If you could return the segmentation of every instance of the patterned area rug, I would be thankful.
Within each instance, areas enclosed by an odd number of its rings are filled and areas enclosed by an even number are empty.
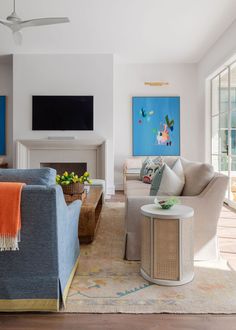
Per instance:
[[[62,312],[75,313],[162,313],[236,313],[236,274],[227,264],[227,262],[223,260],[215,262],[199,262],[195,263],[195,277],[192,282],[183,286],[175,287],[167,287],[155,285],[148,282],[141,277],[139,273],[140,262],[131,262],[123,260],[124,237],[124,203],[106,203],[102,213],[101,221],[96,239],[91,245],[82,245],[79,267],[74,278],[68,297],[66,309]]]

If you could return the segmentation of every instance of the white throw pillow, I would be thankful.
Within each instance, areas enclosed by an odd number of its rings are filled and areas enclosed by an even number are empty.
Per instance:
[[[181,162],[178,158],[171,169],[167,164],[164,164],[162,168],[158,171],[153,179],[150,191],[150,195],[153,196],[157,195],[158,196],[180,196],[185,184],[185,177],[183,167]]]

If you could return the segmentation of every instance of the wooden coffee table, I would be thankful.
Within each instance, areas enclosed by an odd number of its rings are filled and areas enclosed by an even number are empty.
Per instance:
[[[91,243],[94,239],[99,224],[100,218],[100,216],[103,204],[103,191],[102,187],[96,187],[92,186],[91,185],[90,190],[82,204],[80,215],[79,226],[79,237],[80,243]]]

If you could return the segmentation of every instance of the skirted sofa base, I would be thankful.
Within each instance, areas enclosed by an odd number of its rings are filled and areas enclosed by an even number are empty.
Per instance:
[[[28,284],[30,281],[30,286],[34,286],[34,298],[30,299],[31,298],[26,299],[22,298],[14,299],[0,299],[0,312],[18,312],[33,311],[54,312],[59,311],[61,305],[66,306],[66,300],[69,290],[71,284],[75,273],[79,263],[79,256],[72,270],[67,283],[63,291],[62,292],[61,286],[60,279],[56,278],[51,278],[50,280],[47,278],[36,278],[34,284],[31,277],[28,282],[26,278],[23,278],[20,284],[18,279],[16,282],[14,278],[11,282],[8,278],[7,282],[3,280],[1,284],[9,293],[14,289],[13,296],[17,295],[16,294],[16,285],[19,296],[20,295],[30,289]],[[43,292],[48,292],[49,297],[52,295],[58,298],[40,298]],[[35,298],[35,287],[39,287],[38,294],[39,298]]]

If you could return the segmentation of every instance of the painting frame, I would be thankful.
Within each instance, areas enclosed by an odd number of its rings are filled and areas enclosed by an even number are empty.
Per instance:
[[[181,121],[180,106],[180,96],[132,96],[132,156],[180,156],[181,152],[181,134],[180,125]]]
[[[7,97],[5,96],[0,95],[0,156],[6,156],[6,115],[7,101]]]

